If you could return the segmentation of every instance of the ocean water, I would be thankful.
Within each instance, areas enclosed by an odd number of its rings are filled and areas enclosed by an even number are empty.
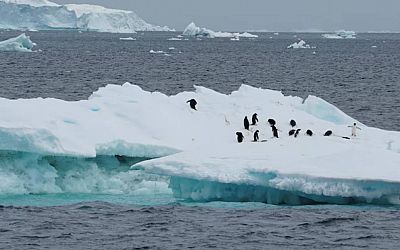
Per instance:
[[[133,34],[137,41],[120,41],[120,34],[84,33],[55,31],[51,32],[33,32],[29,34],[41,52],[33,53],[0,52],[0,98],[20,98],[52,97],[67,100],[86,99],[94,91],[108,84],[122,84],[127,81],[140,85],[143,89],[171,94],[193,89],[194,84],[208,87],[224,93],[230,93],[243,84],[280,90],[285,94],[305,97],[310,94],[324,98],[364,124],[390,130],[400,130],[400,34],[359,34],[357,39],[342,40],[322,39],[320,34],[280,33],[277,37],[271,33],[261,33],[260,38],[235,41],[227,39],[212,39],[172,41],[166,40],[180,33],[145,33]],[[225,202],[195,203],[175,199],[169,191],[156,186],[152,188],[123,188],[125,184],[137,181],[139,174],[121,185],[112,186],[113,192],[99,188],[86,192],[15,194],[0,193],[0,249],[179,249],[186,248],[249,249],[280,248],[287,249],[324,248],[357,249],[362,248],[385,249],[396,249],[400,231],[400,208],[395,206],[384,207],[376,206],[273,206],[260,203],[229,203]],[[125,174],[130,168],[124,167],[113,171],[104,171],[98,176],[89,171],[86,177],[101,178],[105,186],[111,186],[106,182]],[[300,37],[316,49],[290,50],[285,48]],[[0,41],[20,33],[0,31]],[[150,54],[150,50],[162,50],[168,54]]]

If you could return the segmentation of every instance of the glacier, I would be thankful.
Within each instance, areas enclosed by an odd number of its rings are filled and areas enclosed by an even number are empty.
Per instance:
[[[41,98],[12,100],[0,98],[0,190],[0,194],[73,193],[104,193],[117,194],[164,193],[173,194],[176,198],[192,201],[254,201],[275,204],[288,204],[293,205],[330,203],[335,204],[400,204],[400,133],[366,126],[355,120],[333,105],[315,96],[305,98],[284,96],[281,92],[244,85],[230,94],[223,94],[204,87],[195,86],[195,91],[187,91],[171,96],[158,92],[148,92],[133,84],[126,83],[122,85],[108,85],[97,90],[86,100],[70,102],[51,98]],[[243,119],[245,115],[249,116],[257,112],[261,121],[247,132],[243,128]],[[288,135],[290,119],[295,119],[302,130],[297,138]],[[271,129],[266,120],[270,118],[276,119],[281,138],[272,138]],[[347,127],[354,122],[362,129],[356,137],[350,137],[351,129]],[[194,98],[198,101],[197,111],[191,109],[185,101]],[[238,130],[244,133],[245,139],[243,143],[237,143],[235,134]],[[252,132],[259,129],[261,142],[252,142]],[[308,129],[313,130],[314,134],[311,138],[303,132]],[[327,137],[322,135],[328,130],[332,130],[334,135]]]
[[[256,38],[259,36],[257,35],[251,34],[247,32],[241,33],[233,32],[235,33],[225,32],[217,32],[204,28],[197,27],[194,22],[191,22],[185,29],[182,34],[183,36],[196,37],[220,38],[233,38],[237,40],[241,37],[246,38]]]
[[[16,37],[8,39],[4,41],[0,41],[0,51],[6,51],[25,52],[33,52],[33,47],[37,44],[33,42],[29,39],[31,38],[24,33]]]
[[[94,31],[100,32],[123,33],[134,33],[137,31],[172,31],[167,27],[163,27],[150,24],[146,22],[135,13],[131,11],[108,9],[101,6],[84,4],[73,4],[61,5],[45,0],[0,0],[0,29],[31,30],[43,30],[66,29]]]

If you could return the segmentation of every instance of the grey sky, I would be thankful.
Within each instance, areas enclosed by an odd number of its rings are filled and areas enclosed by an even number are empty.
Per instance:
[[[400,31],[400,0],[203,0],[199,1],[191,0],[51,0],[58,3],[84,3],[97,4],[112,8],[132,10],[148,22],[154,24],[165,25],[182,31],[192,20],[199,26],[215,30],[234,31],[246,30],[307,31],[317,31],[345,29],[360,31]]]

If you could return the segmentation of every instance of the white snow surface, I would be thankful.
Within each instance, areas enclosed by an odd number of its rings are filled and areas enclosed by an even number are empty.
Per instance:
[[[27,36],[23,33],[17,37],[11,38],[4,41],[0,41],[0,51],[6,51],[25,52],[33,52],[32,50],[35,45],[36,47],[36,44],[31,41],[29,36]]]
[[[235,33],[227,32],[220,32],[222,31],[216,32],[209,29],[197,27],[194,22],[191,23],[187,26],[183,32],[184,37],[185,36],[201,37],[216,38],[234,38],[239,39],[239,37],[248,38],[256,38],[259,36],[257,35],[251,34],[247,32],[241,33],[233,32]]]
[[[225,199],[228,191],[223,185],[236,185],[243,187],[263,187],[304,196],[325,203],[329,197],[361,197],[369,201],[385,198],[385,203],[397,203],[400,192],[400,133],[368,127],[356,121],[334,106],[315,96],[310,96],[304,100],[298,97],[285,96],[280,92],[243,85],[238,90],[226,95],[203,87],[195,86],[195,92],[184,92],[171,96],[156,92],[148,92],[135,85],[126,83],[121,85],[108,85],[93,93],[88,100],[70,102],[48,98],[11,100],[0,98],[0,151],[11,151],[48,155],[84,157],[94,157],[100,155],[122,155],[134,157],[159,158],[140,162],[133,168],[143,168],[148,173],[171,177],[171,186],[175,196],[200,200]],[[243,116],[250,118],[255,111],[259,116],[260,124],[251,127],[249,132],[243,129]],[[295,119],[302,130],[298,138],[288,136],[290,119]],[[271,129],[267,124],[267,118],[275,118],[281,137],[272,139]],[[348,140],[341,137],[350,136],[351,128],[346,127],[354,122],[361,128],[357,136]],[[230,196],[232,200],[252,200],[256,192],[251,195],[238,188],[245,199]],[[286,196],[270,200],[278,204],[282,202],[299,204]],[[197,111],[190,109],[186,101],[193,98],[198,101]],[[252,132],[260,129],[260,139],[266,142],[252,142]],[[242,131],[246,140],[240,144],[236,142],[236,131]],[[323,133],[329,129],[337,136],[323,137]],[[309,128],[315,133],[311,138],[303,133]],[[335,199],[331,203],[341,203]]]
[[[38,30],[63,29],[78,29],[101,32],[124,33],[134,33],[137,31],[170,31],[169,27],[163,27],[152,25],[148,23],[131,11],[111,9],[96,5],[80,4],[73,4],[61,5],[45,0],[0,0],[0,28],[8,29],[27,30],[33,29]]]

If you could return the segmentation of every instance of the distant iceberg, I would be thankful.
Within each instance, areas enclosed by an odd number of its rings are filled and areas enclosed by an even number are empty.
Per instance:
[[[356,37],[356,32],[352,31],[341,30],[337,31],[333,34],[322,34],[323,37],[329,39],[355,39]]]
[[[292,44],[287,47],[287,48],[292,49],[290,48],[295,49],[306,49],[313,48],[303,40],[299,40],[299,41]]]
[[[82,4],[73,4],[61,5],[45,0],[0,0],[0,29],[33,30],[71,29],[73,29],[102,32],[123,33],[134,33],[137,31],[170,31],[169,27],[162,27],[149,24],[142,19],[133,12],[124,10],[108,9],[101,6]]]
[[[247,32],[242,33],[238,33],[234,32],[235,33],[225,32],[217,32],[204,28],[197,27],[193,21],[192,23],[191,23],[187,26],[183,32],[183,36],[199,37],[218,38],[236,38],[236,39],[241,37],[246,38],[256,38],[259,36],[257,35],[251,34]]]
[[[129,37],[123,37],[119,38],[120,40],[125,41],[135,41],[136,39],[137,38]]]
[[[4,41],[0,41],[0,51],[7,51],[26,52],[32,52],[32,48],[37,45],[31,41],[29,36],[24,35],[26,34],[22,34],[17,37],[9,39]]]

